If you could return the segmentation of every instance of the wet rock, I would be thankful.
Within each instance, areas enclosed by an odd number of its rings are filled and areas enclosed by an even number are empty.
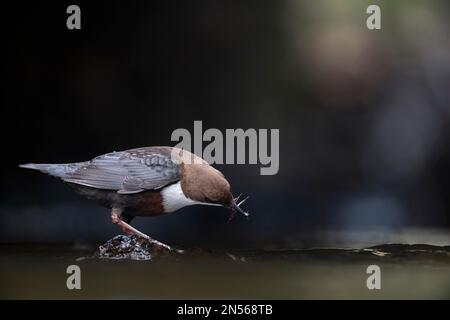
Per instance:
[[[116,259],[146,260],[152,260],[157,254],[157,253],[154,247],[151,243],[140,237],[136,236],[118,235],[99,246],[99,258]]]
[[[150,260],[162,258],[176,261],[185,260],[203,260],[208,259],[227,260],[234,263],[241,263],[263,261],[296,261],[300,262],[313,261],[342,262],[352,262],[356,263],[370,261],[393,263],[426,263],[430,264],[439,263],[450,264],[450,246],[437,246],[421,244],[410,245],[406,244],[388,244],[359,249],[351,248],[324,248],[304,249],[270,250],[217,251],[194,248],[180,250],[174,249],[170,251],[155,247],[152,243],[137,236],[118,235],[100,246],[98,257],[109,259]]]

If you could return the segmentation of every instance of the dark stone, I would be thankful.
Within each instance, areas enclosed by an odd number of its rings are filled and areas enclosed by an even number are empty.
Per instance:
[[[152,260],[156,254],[154,246],[143,238],[136,236],[118,235],[99,246],[99,258],[116,259],[146,260]]]

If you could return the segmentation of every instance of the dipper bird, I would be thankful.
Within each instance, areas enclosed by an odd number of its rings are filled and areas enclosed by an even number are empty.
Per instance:
[[[240,206],[247,198],[238,203],[238,197],[234,198],[230,190],[230,185],[221,172],[211,166],[201,158],[185,150],[163,146],[161,147],[145,147],[110,153],[98,156],[89,161],[64,164],[24,164],[19,167],[30,169],[34,169],[58,178],[72,186],[80,194],[97,201],[111,209],[111,218],[113,223],[121,227],[124,233],[137,235],[149,241],[157,247],[171,250],[171,248],[141,232],[130,225],[131,220],[136,216],[154,216],[161,215],[175,211],[183,207],[198,204],[223,206],[232,210],[231,218],[236,211],[248,217],[248,213],[243,211]]]

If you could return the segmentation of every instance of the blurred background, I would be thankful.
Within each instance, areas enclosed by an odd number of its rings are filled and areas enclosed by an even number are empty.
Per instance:
[[[152,236],[167,243],[208,248],[296,248],[330,245],[362,246],[390,242],[450,244],[450,151],[449,147],[450,91],[450,2],[443,0],[419,1],[320,0],[316,1],[204,1],[76,1],[81,9],[81,30],[68,30],[66,9],[72,2],[5,3],[1,21],[3,90],[1,114],[2,156],[0,187],[0,243],[67,243],[81,246],[99,244],[120,232],[111,224],[108,210],[75,194],[67,185],[40,173],[19,169],[18,164],[27,162],[58,163],[83,161],[104,153],[143,146],[174,145],[169,139],[175,128],[193,129],[193,120],[203,120],[203,128],[280,128],[280,170],[276,176],[259,176],[259,165],[216,165],[231,182],[235,194],[243,193],[251,197],[246,206],[252,215],[249,221],[238,217],[227,225],[228,212],[221,208],[189,207],[167,216],[135,219],[133,224]],[[370,3],[381,6],[381,30],[368,31],[366,8]]]

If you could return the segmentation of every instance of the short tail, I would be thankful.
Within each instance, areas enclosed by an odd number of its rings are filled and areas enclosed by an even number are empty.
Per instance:
[[[66,176],[67,172],[67,164],[37,164],[29,163],[27,164],[23,164],[19,165],[19,167],[29,169],[38,170],[46,174],[60,178],[64,178]]]

